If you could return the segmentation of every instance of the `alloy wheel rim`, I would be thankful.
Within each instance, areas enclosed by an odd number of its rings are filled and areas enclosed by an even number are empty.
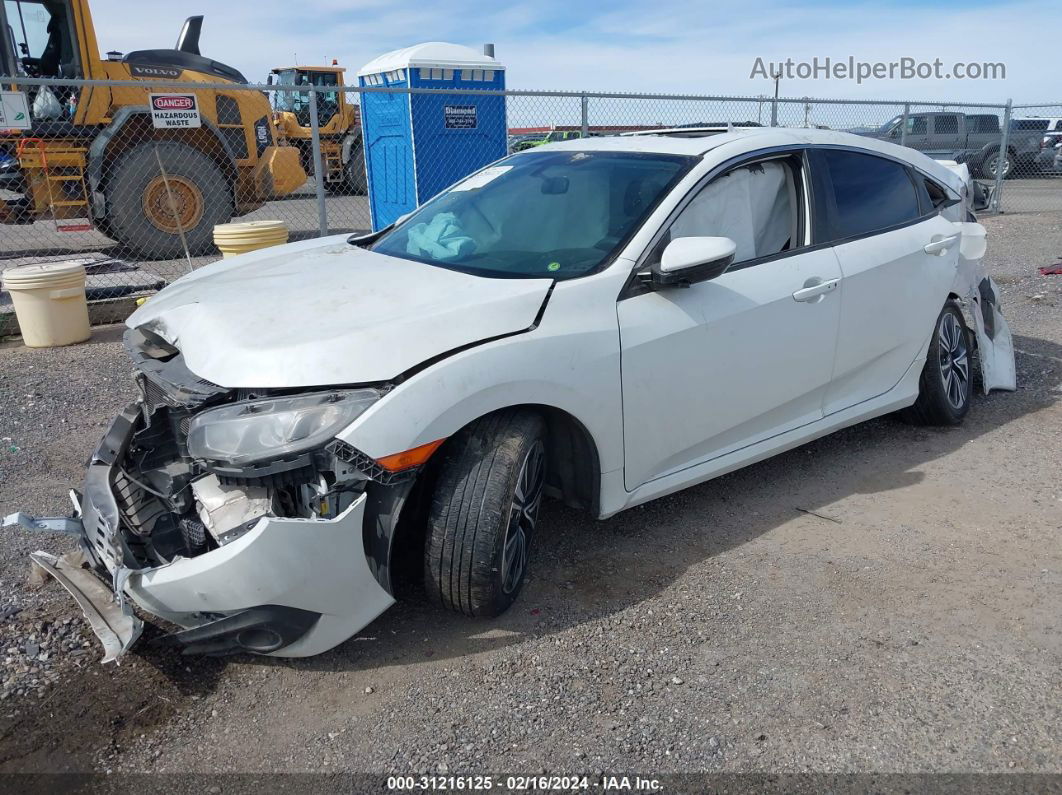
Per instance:
[[[969,380],[969,359],[965,334],[954,314],[948,312],[943,315],[938,330],[939,366],[947,399],[951,406],[956,409],[962,409],[966,402]]]
[[[189,231],[197,226],[204,214],[205,202],[201,191],[193,181],[178,175],[168,175],[165,179],[160,176],[153,178],[146,187],[142,200],[143,209],[146,217],[160,231],[173,235]]]
[[[527,452],[518,474],[503,545],[501,569],[503,577],[502,589],[505,594],[512,594],[520,583],[527,566],[530,541],[535,525],[544,487],[545,459],[544,445],[539,439]]]

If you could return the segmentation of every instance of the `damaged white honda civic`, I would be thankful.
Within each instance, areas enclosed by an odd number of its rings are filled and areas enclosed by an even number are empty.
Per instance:
[[[82,549],[61,558],[38,552],[33,559],[74,594],[113,660],[136,642],[144,613],[164,621],[170,642],[189,653],[307,656],[332,648],[365,627],[393,603],[396,559],[414,557],[428,593],[446,608],[472,616],[496,617],[516,600],[527,575],[542,496],[560,499],[599,518],[720,475],[863,420],[896,411],[919,423],[958,424],[969,410],[975,379],[984,390],[1016,388],[1012,343],[995,287],[981,267],[986,232],[973,216],[981,192],[965,171],[892,144],[837,132],[757,128],[679,137],[665,135],[574,140],[512,155],[472,175],[377,234],[300,242],[215,263],[179,279],[130,316],[125,338],[141,396],[119,414],[92,456],[71,519],[42,519],[14,513],[6,523],[77,533]]]

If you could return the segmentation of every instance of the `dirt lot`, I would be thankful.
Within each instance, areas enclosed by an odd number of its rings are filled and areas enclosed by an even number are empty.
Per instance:
[[[356,638],[318,658],[288,662],[246,657],[222,661],[182,658],[145,643],[120,667],[102,667],[78,611],[58,586],[30,587],[25,555],[34,549],[62,550],[61,538],[7,531],[0,545],[0,771],[346,771],[458,773],[513,772],[860,771],[1062,772],[1062,354],[1062,277],[1035,273],[1062,255],[1062,223],[1056,214],[988,219],[991,264],[1018,347],[1019,392],[980,397],[963,427],[922,430],[885,417],[601,523],[552,504],[545,509],[531,581],[511,613],[487,623],[441,614],[417,597],[391,609]],[[0,348],[0,511],[65,512],[66,494],[106,422],[133,393],[126,360],[115,329],[98,331],[91,343],[55,351]]]

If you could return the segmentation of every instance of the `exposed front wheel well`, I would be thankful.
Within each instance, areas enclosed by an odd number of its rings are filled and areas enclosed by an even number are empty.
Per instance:
[[[547,426],[547,492],[551,497],[558,498],[570,507],[588,511],[594,516],[598,514],[600,491],[600,468],[598,452],[595,442],[583,423],[569,413],[556,407],[540,404],[518,404],[497,410],[525,409],[538,413],[545,419]],[[481,416],[467,425],[482,420]],[[457,437],[461,431],[456,431],[452,438]]]

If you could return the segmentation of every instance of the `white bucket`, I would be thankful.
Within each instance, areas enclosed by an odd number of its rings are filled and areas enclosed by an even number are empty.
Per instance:
[[[276,245],[280,245],[288,242],[289,232],[285,224],[278,220],[262,220],[264,221],[240,222],[223,224],[214,226],[214,242],[225,258],[251,251]]]
[[[85,292],[86,275],[84,267],[80,262],[54,262],[17,267],[3,272],[3,285],[10,293],[25,345],[29,347],[47,347],[67,345],[87,340],[91,334]]]

